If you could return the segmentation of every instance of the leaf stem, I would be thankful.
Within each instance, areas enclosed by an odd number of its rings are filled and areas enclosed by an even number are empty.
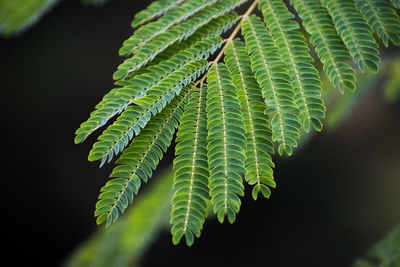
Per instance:
[[[215,60],[210,63],[214,64],[217,64],[221,58],[230,42],[232,42],[238,33],[242,25],[244,20],[249,17],[249,16],[256,6],[258,4],[259,0],[254,0],[254,1],[250,6],[246,12],[242,15],[241,14],[241,19],[240,21],[231,34],[226,40],[225,38],[225,44],[215,59]]]
[[[239,22],[231,34],[228,38],[224,40],[225,44],[216,57],[210,64],[214,64],[214,65],[218,64],[219,61],[223,55],[229,44],[229,43],[233,41],[233,40],[239,32],[244,20],[249,17],[249,16],[258,4],[259,0],[254,0],[245,13],[240,16],[241,18]],[[202,77],[202,79],[197,82],[196,82],[195,86],[203,84],[203,83],[207,76],[208,72]]]

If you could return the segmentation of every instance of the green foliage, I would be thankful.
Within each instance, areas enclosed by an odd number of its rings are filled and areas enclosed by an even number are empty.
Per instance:
[[[82,2],[84,5],[88,5],[99,6],[104,4],[108,2],[109,1],[111,0],[82,0]]]
[[[389,0],[391,1],[393,6],[398,9],[400,9],[400,0]]]
[[[139,266],[140,258],[146,249],[157,236],[158,232],[167,226],[169,214],[169,201],[171,198],[171,189],[173,178],[173,170],[169,168],[155,175],[153,185],[142,195],[137,199],[131,209],[127,212],[125,217],[120,219],[112,228],[105,230],[100,228],[70,256],[62,266],[67,267],[86,267],[90,266],[97,267],[108,267]]]
[[[213,66],[208,74],[207,106],[206,108],[208,137],[207,154],[210,173],[209,180],[210,194],[213,206],[214,213],[216,213],[220,222],[224,222],[224,217],[228,216],[229,223],[233,223],[239,210],[241,202],[238,196],[244,196],[242,180],[242,176],[245,172],[245,158],[246,138],[244,121],[236,89],[232,82],[228,69],[224,64],[220,63]]]
[[[98,216],[97,221],[100,224],[105,221],[107,226],[116,221],[119,216],[119,212],[123,213],[138,192],[142,181],[147,182],[148,178],[152,176],[152,171],[155,170],[163,155],[171,143],[175,131],[181,118],[189,93],[187,88],[183,88],[181,94],[177,97],[158,114],[138,136],[132,142],[117,161],[118,166],[116,166],[110,176],[111,180],[102,188],[100,196],[96,206],[95,216]]]
[[[282,0],[159,0],[137,14],[131,25],[138,28],[123,44],[119,54],[128,56],[114,74],[116,88],[107,93],[76,133],[75,143],[80,143],[115,116],[120,115],[101,134],[89,154],[89,161],[100,160],[102,165],[122,153],[108,183],[102,190],[95,214],[99,224],[105,222],[107,226],[116,221],[137,193],[141,182],[149,179],[170,143],[177,128],[174,188],[171,218],[173,241],[177,245],[184,235],[188,246],[192,245],[195,237],[199,237],[210,206],[221,223],[226,219],[232,223],[236,218],[244,191],[243,179],[253,187],[252,195],[255,200],[260,193],[268,198],[274,185],[272,156],[276,142],[278,155],[292,155],[303,132],[321,131],[325,110],[321,87],[321,79],[309,47],[313,46],[327,76],[333,85],[342,93],[355,90],[356,75],[352,66],[358,66],[362,72],[368,69],[376,73],[380,62],[378,47],[371,30],[387,45],[391,42],[398,45],[400,22],[390,2],[381,0],[321,0],[292,0],[293,7],[303,22],[297,22],[290,8]],[[233,10],[248,1],[246,12],[240,16]],[[226,39],[219,37],[237,24]],[[261,11],[262,19],[253,14],[257,7]],[[237,37],[243,35],[244,42]]]
[[[138,38],[144,39],[143,43],[148,45],[143,45],[139,44],[133,56],[125,60],[118,68],[118,69],[113,76],[115,80],[123,79],[128,74],[139,69],[152,60],[160,53],[173,44],[187,38],[195,32],[200,27],[208,23],[213,19],[223,15],[231,11],[239,4],[246,0],[230,0],[220,1],[211,7],[207,6],[209,1],[204,0],[203,9],[196,13],[198,9],[196,3],[193,3],[191,12],[183,14],[182,17],[174,18],[172,22],[166,21],[165,23],[170,27],[159,31],[157,27],[148,29],[152,34],[155,30],[157,35],[143,36],[138,36]],[[188,17],[188,19],[177,25],[173,25],[183,20]],[[125,55],[125,48],[121,53]],[[143,27],[147,27],[146,23]],[[132,49],[136,49],[134,45]]]
[[[162,15],[172,8],[173,8],[181,4],[185,0],[161,0],[159,1],[155,1],[152,3],[145,9],[135,14],[134,20],[131,23],[131,27],[135,28],[157,17]]]
[[[240,103],[246,129],[246,136],[247,142],[245,167],[246,169],[245,179],[250,185],[254,185],[252,195],[255,200],[260,192],[268,199],[270,191],[266,185],[275,187],[275,183],[273,180],[273,170],[274,164],[270,155],[274,153],[274,148],[272,138],[272,132],[269,126],[270,124],[268,116],[263,113],[268,108],[263,102],[261,91],[254,77],[251,67],[251,60],[247,52],[243,43],[237,39],[229,44],[225,52],[226,56],[225,61],[229,69],[234,84],[238,91],[238,96]]]
[[[120,55],[126,55],[132,53],[133,50],[136,50],[142,47],[149,42],[155,37],[160,34],[163,33],[174,25],[179,23],[196,13],[208,7],[217,1],[210,1],[204,0],[200,1],[194,0],[189,0],[178,6],[176,6],[184,1],[164,1],[168,3],[164,3],[156,6],[164,6],[164,9],[158,10],[152,14],[156,16],[165,12],[172,7],[170,12],[169,12],[158,20],[144,25],[135,31],[133,35],[129,39],[125,41],[120,51]],[[133,27],[138,24],[135,16],[135,20],[131,23]],[[141,15],[139,11],[138,15],[140,20]],[[151,10],[153,9],[150,5],[149,8]],[[157,5],[157,2],[152,3]]]
[[[311,36],[310,41],[314,47],[320,60],[323,64],[324,71],[331,81],[339,90],[343,94],[344,94],[345,87],[351,91],[355,91],[355,70],[349,65],[350,59],[349,54],[341,39],[337,34],[332,22],[326,9],[322,7],[320,0],[292,0],[296,9],[297,10],[305,28]]]
[[[396,45],[400,45],[400,23],[399,18],[396,12],[388,1],[384,0],[355,0],[356,7],[361,13],[372,29],[379,37],[387,48],[389,44],[389,40]]]
[[[365,71],[366,68],[374,72],[378,72],[379,60],[379,54],[378,47],[371,32],[368,24],[362,17],[359,11],[357,10],[353,1],[341,0],[322,0],[322,3],[326,6],[335,26],[335,27],[345,44],[354,60],[357,64],[361,71]]]
[[[387,69],[387,76],[384,89],[384,93],[385,97],[389,102],[393,102],[399,99],[400,95],[400,60],[397,59],[392,62]]]
[[[55,4],[59,0],[0,0],[0,34],[7,36],[17,34],[26,29],[36,22],[37,22],[40,17]]]
[[[397,225],[387,236],[380,241],[371,249],[367,253],[365,258],[360,259],[356,261],[353,267],[396,267],[400,266],[400,225]]]
[[[134,135],[138,135],[151,119],[151,117],[162,111],[165,106],[177,95],[179,95],[182,88],[202,74],[208,67],[208,62],[203,59],[183,65],[184,67],[167,76],[157,85],[149,89],[144,91],[142,95],[133,99],[132,101],[134,105],[130,105],[111,126],[108,127],[98,138],[99,141],[94,144],[89,156],[89,160],[92,161],[101,159],[101,166],[108,159],[109,163],[115,154],[116,155],[125,148],[129,141]]]
[[[208,179],[209,175],[207,157],[207,120],[205,111],[206,107],[206,93],[207,88],[205,85],[200,88],[194,87],[193,92],[181,119],[177,134],[176,140],[177,144],[175,149],[176,155],[174,162],[175,175],[174,180],[174,195],[172,201],[171,223],[173,224],[172,231],[174,244],[178,244],[183,235],[188,245],[191,246],[194,240],[193,233],[199,238],[202,227],[207,216],[207,204],[206,202],[209,198]]]
[[[299,24],[293,20],[294,16],[287,8],[285,4],[280,0],[260,0],[260,8],[264,16],[265,22],[272,34],[275,45],[278,49],[281,57],[286,66],[294,92],[294,99],[299,111],[299,118],[304,130],[309,133],[311,125],[319,132],[322,128],[322,124],[319,119],[325,116],[325,109],[323,101],[321,97],[321,87],[319,75],[317,71],[312,64],[313,60],[309,53],[309,49],[305,38],[299,30]]]
[[[284,64],[279,55],[278,48],[274,45],[272,37],[266,29],[263,23],[254,14],[243,21],[243,32],[246,43],[246,48],[251,57],[251,66],[258,83],[261,88],[262,95],[268,107],[266,111],[272,117],[271,121],[272,135],[273,140],[280,143],[278,150],[281,156],[285,151],[289,155],[293,154],[293,150],[297,145],[296,139],[300,138],[299,130],[300,126],[298,114],[299,113],[294,100],[294,95],[293,88],[290,82],[290,78]]]

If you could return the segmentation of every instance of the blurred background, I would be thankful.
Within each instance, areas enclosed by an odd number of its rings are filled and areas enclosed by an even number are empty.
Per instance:
[[[81,5],[80,1],[60,1],[32,28],[16,37],[0,39],[0,84],[1,88],[0,107],[3,120],[1,134],[5,148],[2,153],[3,208],[2,217],[6,224],[3,228],[7,249],[5,256],[10,258],[15,266],[56,266],[65,262],[82,243],[89,239],[98,230],[93,213],[100,188],[104,185],[111,170],[112,164],[99,169],[97,163],[88,163],[87,156],[96,135],[91,136],[82,145],[74,145],[73,140],[75,131],[105,94],[113,87],[112,74],[123,59],[117,55],[122,42],[132,34],[130,23],[134,14],[148,5],[151,1],[114,0],[101,7],[89,7]],[[248,266],[252,265],[280,267],[293,266],[349,266],[400,221],[400,101],[388,102],[384,96],[385,77],[383,76],[361,95],[345,119],[336,127],[328,127],[321,133],[309,138],[295,155],[289,158],[275,158],[275,177],[277,185],[269,200],[260,198],[256,203],[247,193],[235,223],[220,225],[215,218],[207,221],[201,236],[190,249],[184,244],[173,246],[168,226],[165,222],[150,234],[138,261],[143,266]],[[174,158],[172,148],[159,166],[160,171],[171,172],[168,168]],[[400,49],[387,49],[384,58],[399,56]],[[145,185],[140,194],[151,193],[151,183]]]

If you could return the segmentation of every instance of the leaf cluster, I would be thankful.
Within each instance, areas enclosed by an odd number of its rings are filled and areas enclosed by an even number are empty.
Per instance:
[[[147,182],[176,135],[173,192],[171,218],[173,241],[176,245],[184,236],[189,246],[193,244],[195,236],[199,238],[210,206],[221,223],[226,219],[233,224],[239,211],[246,181],[253,188],[252,195],[255,200],[260,194],[268,198],[274,185],[272,157],[276,150],[279,155],[292,155],[302,134],[313,130],[322,131],[326,108],[322,96],[321,76],[316,67],[313,49],[331,83],[342,93],[356,90],[355,70],[378,72],[379,62],[379,39],[385,47],[390,44],[399,45],[400,23],[396,10],[399,1],[377,0],[290,0],[296,14],[281,0],[158,0],[135,16],[132,25],[136,30],[124,43],[119,53],[127,57],[114,74],[116,88],[107,93],[76,133],[75,143],[80,143],[95,131],[108,123],[112,117],[118,118],[101,133],[89,154],[89,161],[99,160],[102,166],[120,154],[109,181],[101,190],[95,213],[99,224],[105,222],[107,226],[116,221],[133,200],[143,182]],[[242,5],[248,10],[240,16],[233,10]],[[261,11],[262,17],[253,14],[256,9]],[[230,33],[228,38],[222,39],[226,32]]]

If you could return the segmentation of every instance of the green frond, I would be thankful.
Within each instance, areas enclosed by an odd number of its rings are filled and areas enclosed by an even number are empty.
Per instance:
[[[133,56],[125,60],[118,68],[113,77],[116,80],[123,78],[129,73],[138,70],[156,57],[160,53],[166,49],[171,45],[187,38],[202,26],[208,23],[213,19],[217,18],[226,14],[247,0],[223,0],[225,1],[220,1],[213,5],[207,8],[202,10],[183,22],[170,28],[169,31],[161,33],[153,38],[145,45],[135,51]]]
[[[177,245],[184,236],[189,247],[200,236],[210,205],[221,223],[227,218],[230,223],[234,222],[239,211],[244,190],[242,178],[253,187],[252,196],[256,200],[260,193],[267,199],[276,185],[273,176],[274,165],[271,156],[275,151],[274,143],[278,144],[277,153],[291,155],[299,143],[301,129],[321,131],[325,113],[320,74],[315,67],[314,56],[319,58],[327,78],[342,94],[347,90],[354,91],[356,87],[356,66],[368,76],[379,69],[379,48],[373,34],[378,36],[386,47],[390,42],[400,46],[400,20],[396,8],[400,7],[398,0],[156,0],[144,10],[136,14],[131,24],[135,31],[124,43],[119,54],[128,56],[113,74],[115,88],[110,90],[96,106],[86,122],[82,123],[76,133],[75,142],[79,143],[116,116],[115,121],[104,130],[89,153],[89,161],[100,160],[100,166],[121,153],[109,182],[102,188],[95,214],[98,224],[105,222],[108,227],[127,207],[143,182],[148,180],[169,146],[177,128],[174,166],[175,170],[171,217],[173,243]],[[240,17],[234,10],[245,2],[250,2]],[[357,90],[356,94],[345,94],[344,101],[358,97],[364,90]],[[399,80],[397,75],[390,84],[395,95]],[[237,24],[224,40],[220,36]],[[297,22],[294,14],[298,14],[302,22]],[[259,8],[262,17],[254,15]],[[309,49],[312,45],[317,55]],[[294,5],[289,9],[287,1]]]
[[[203,85],[201,88],[193,87],[191,97],[187,104],[178,129],[176,140],[177,144],[175,150],[176,157],[174,161],[175,176],[174,179],[174,195],[172,200],[171,223],[173,226],[171,230],[173,243],[178,244],[184,235],[187,245],[191,246],[194,240],[194,234],[199,238],[207,213],[207,205],[206,201],[209,197],[208,179],[209,175],[207,157],[207,131],[206,102],[207,86]]]
[[[232,82],[228,69],[224,64],[220,63],[211,67],[208,73],[207,82],[208,82],[206,111],[207,115],[208,142],[207,151],[210,173],[209,182],[210,194],[214,211],[217,215],[219,221],[222,223],[226,215],[230,223],[234,222],[236,215],[239,211],[241,202],[239,197],[244,195],[241,175],[245,174],[245,167],[244,163],[245,159],[246,139],[245,127],[242,113],[236,90]]]
[[[104,96],[102,101],[96,106],[96,110],[91,113],[89,118],[86,122],[82,123],[80,127],[76,132],[75,143],[83,142],[90,134],[107,123],[114,116],[122,112],[138,98],[144,96],[148,90],[169,82],[172,79],[176,79],[186,69],[188,65],[192,64],[202,58],[208,58],[215,50],[219,48],[223,40],[219,37],[210,37],[195,43],[188,48],[180,51],[166,60],[160,62],[156,65],[148,67],[146,72],[135,76],[131,79],[124,82],[124,87],[116,88],[112,90]],[[184,82],[183,76],[180,81]]]
[[[319,74],[313,65],[313,58],[311,57],[307,42],[304,36],[299,30],[299,24],[293,20],[294,16],[287,8],[284,2],[280,0],[260,0],[260,8],[264,16],[264,20],[272,34],[275,46],[279,48],[279,53],[286,64],[294,91],[294,99],[300,112],[299,116],[304,130],[307,132],[310,130],[311,124],[317,131],[321,131],[322,127],[320,119],[325,117],[325,107],[321,95],[321,84]]]
[[[154,37],[161,34],[165,32],[169,29],[174,25],[178,24],[193,15],[217,2],[219,0],[186,0],[183,4],[179,6],[175,5],[171,10],[162,17],[155,21],[142,26],[136,30],[132,36],[123,43],[123,45],[119,51],[119,55],[127,55],[140,48],[151,41]],[[175,4],[174,2],[170,4]]]
[[[376,244],[366,252],[366,255],[356,261],[351,267],[398,267],[400,264],[400,224],[397,225],[387,233],[385,237],[381,238]]]
[[[386,0],[355,0],[356,7],[360,12],[371,28],[378,36],[387,48],[389,44],[389,40],[394,44],[398,46],[400,45],[400,22],[399,17],[396,12],[393,8],[391,4]]]
[[[28,28],[38,21],[40,18],[42,16],[58,2],[58,0],[28,0],[30,1],[22,0],[0,0],[0,35],[7,36],[14,35],[20,33]]]
[[[396,8],[399,9],[400,9],[400,0],[391,0],[392,5]]]
[[[247,142],[245,167],[246,167],[245,179],[250,185],[254,185],[252,197],[257,200],[258,193],[262,193],[267,199],[271,193],[267,185],[275,188],[275,183],[273,180],[273,172],[272,168],[274,167],[270,154],[274,153],[274,149],[272,141],[272,132],[269,126],[270,122],[268,118],[263,112],[268,108],[263,102],[260,88],[258,85],[251,68],[251,62],[244,45],[240,40],[236,39],[228,45],[225,54],[225,62],[230,72],[230,75],[237,90],[246,129],[246,136]]]
[[[185,1],[186,0],[160,0],[152,2],[146,9],[145,9],[135,14],[134,19],[131,23],[131,27],[135,28],[153,19],[162,15],[172,8],[173,8],[179,5]]]
[[[126,80],[136,75],[141,73],[148,72],[148,66],[156,65],[165,60],[167,60],[176,54],[183,50],[188,48],[198,42],[211,43],[209,38],[219,36],[228,30],[236,23],[239,18],[238,14],[233,11],[231,13],[224,15],[214,19],[200,28],[192,35],[186,39],[180,42],[174,44],[170,46],[165,50],[158,55],[150,62],[143,68],[139,69],[138,71],[132,72],[127,76],[125,80],[118,80],[114,83],[118,84],[122,84],[126,83]]]
[[[367,68],[373,72],[377,72],[379,67],[379,54],[378,47],[366,21],[362,17],[358,10],[357,10],[353,1],[341,0],[322,0],[322,2],[327,9],[339,34],[354,60],[363,73]]]
[[[354,92],[356,85],[356,78],[354,69],[348,64],[351,60],[347,49],[338,35],[335,29],[331,19],[326,9],[322,7],[320,0],[292,0],[294,6],[298,13],[307,32],[311,34],[310,40],[316,51],[318,56],[323,64],[323,68],[329,79],[339,90],[343,95],[345,87],[346,88]]]
[[[98,137],[98,141],[94,144],[92,149],[89,154],[89,161],[101,160],[101,167],[106,161],[110,162],[112,158],[125,148],[134,135],[138,135],[142,129],[146,126],[150,119],[162,110],[175,96],[179,94],[182,88],[201,75],[208,69],[209,64],[206,60],[202,59],[201,60],[192,62],[188,64],[184,68],[163,80],[156,86],[145,91],[143,95],[133,100],[134,105],[129,106],[119,117],[115,122],[111,125]]]
[[[251,59],[251,67],[255,75],[255,77],[262,90],[262,95],[268,107],[267,112],[271,117],[272,135],[272,139],[280,144],[278,150],[280,156],[285,152],[289,155],[293,153],[293,148],[297,147],[297,143],[296,139],[299,139],[299,130],[301,126],[299,122],[298,111],[294,99],[294,95],[292,86],[290,82],[290,78],[287,72],[287,67],[282,60],[273,42],[271,35],[257,16],[253,15],[245,19],[242,26],[243,35],[245,39],[246,47]]]
[[[117,161],[118,166],[116,166],[110,176],[111,180],[102,188],[96,207],[95,214],[98,224],[105,222],[107,227],[118,219],[119,213],[123,213],[138,192],[142,181],[147,182],[148,178],[152,176],[152,172],[157,166],[170,144],[176,129],[182,116],[185,104],[190,93],[188,88],[183,88],[181,95],[177,96],[172,102],[163,109],[163,111],[153,118],[139,136],[135,138]]]

